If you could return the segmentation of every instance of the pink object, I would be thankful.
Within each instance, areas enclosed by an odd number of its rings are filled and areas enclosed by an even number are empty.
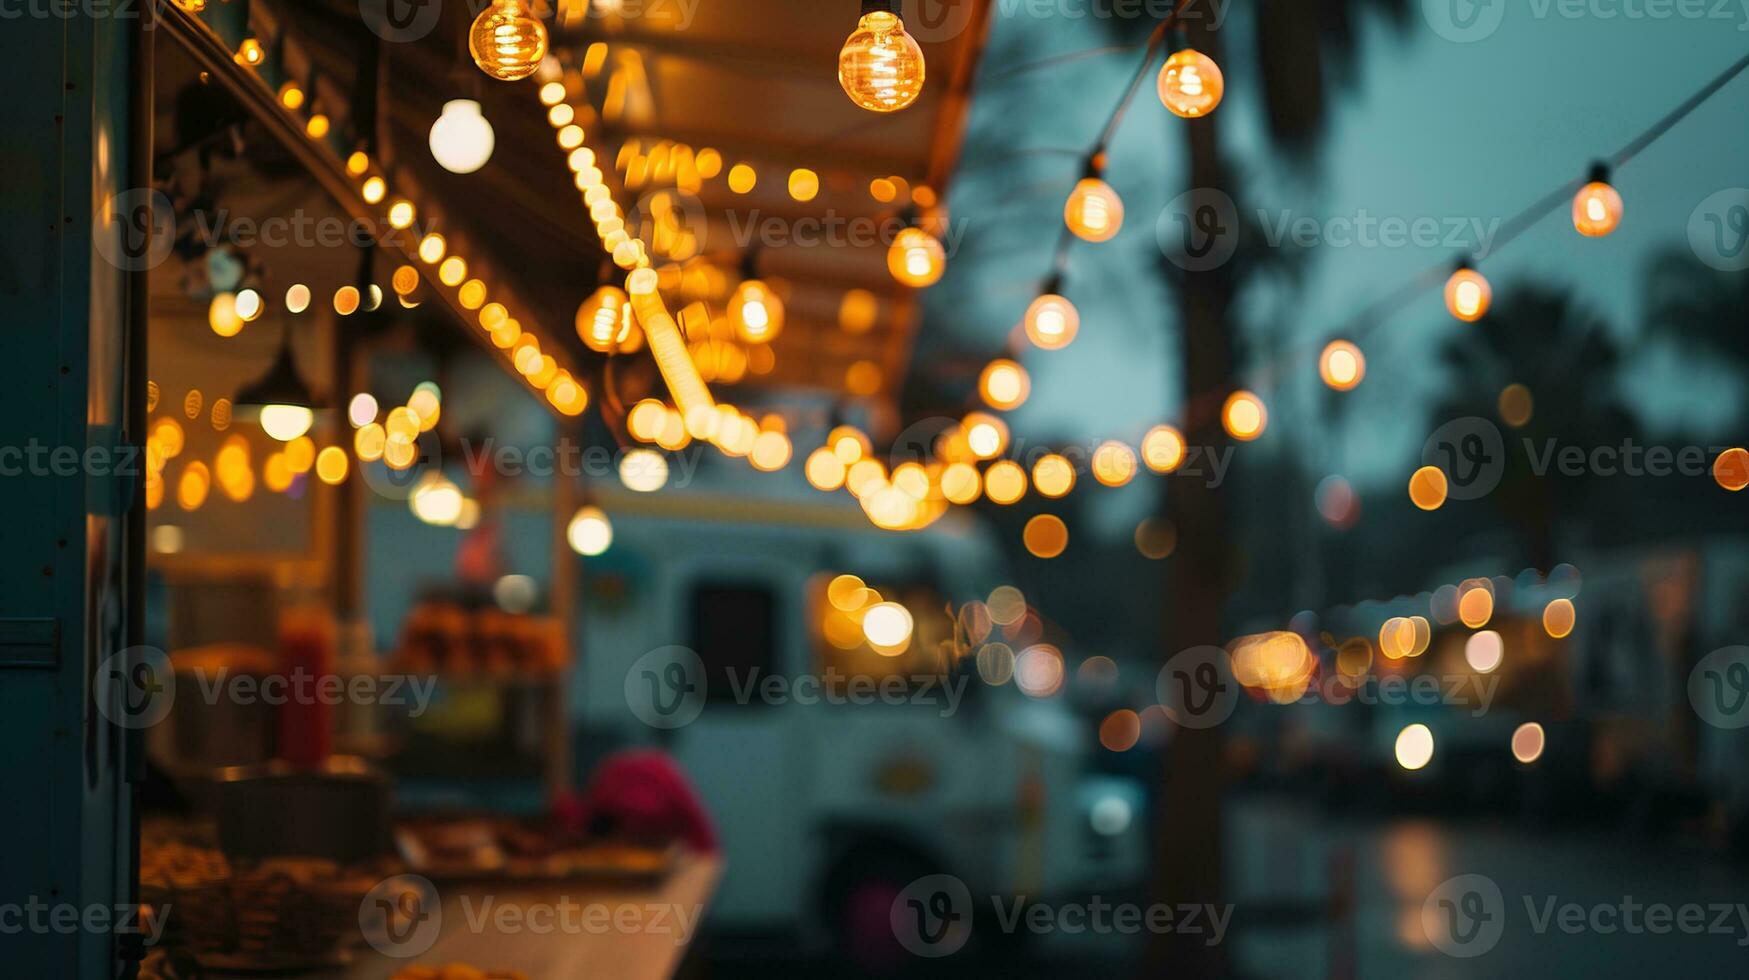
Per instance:
[[[587,832],[622,838],[676,840],[701,853],[715,853],[719,847],[714,825],[686,776],[668,755],[656,750],[633,750],[608,757],[597,769],[581,797],[569,796],[555,801],[555,814],[561,826],[574,833]]]

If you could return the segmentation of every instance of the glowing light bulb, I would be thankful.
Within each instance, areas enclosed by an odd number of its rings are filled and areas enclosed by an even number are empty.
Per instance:
[[[981,374],[979,384],[980,394],[986,404],[995,409],[1006,410],[1012,409],[1025,402],[1030,392],[1030,378],[1024,368],[1012,360],[998,359],[987,365]]]
[[[902,284],[915,288],[925,288],[939,281],[945,270],[945,250],[936,238],[920,228],[911,227],[903,230],[896,236],[888,254],[888,266],[893,277]]]
[[[1047,293],[1037,298],[1029,307],[1024,318],[1024,329],[1031,342],[1043,350],[1056,350],[1066,347],[1074,340],[1079,328],[1079,314],[1075,306],[1065,298],[1053,293]]]
[[[600,556],[610,547],[613,535],[611,524],[606,515],[598,506],[586,505],[574,514],[567,527],[567,541],[573,551],[586,557]]]
[[[492,126],[484,117],[479,103],[473,100],[460,99],[447,101],[440,116],[429,129],[429,144],[433,157],[444,169],[457,174],[475,173],[489,161],[495,146],[495,135]]]
[[[1083,240],[1096,243],[1108,241],[1118,233],[1122,226],[1124,211],[1121,199],[1109,184],[1096,177],[1088,176],[1079,181],[1067,200],[1065,207],[1065,220],[1071,232]]]
[[[263,407],[260,412],[259,420],[261,427],[266,434],[280,442],[290,442],[306,434],[313,424],[314,418],[312,409],[304,406],[277,404],[271,404]]]
[[[1224,93],[1224,80],[1221,70],[1212,59],[1194,50],[1186,48],[1169,56],[1158,77],[1158,94],[1165,107],[1176,115],[1185,118],[1195,118],[1207,115],[1218,106]]]
[[[548,49],[548,37],[546,29],[523,0],[496,0],[474,20],[469,33],[469,49],[474,60],[481,70],[495,79],[513,81],[528,77],[537,70]]]
[[[265,53],[260,41],[251,33],[243,39],[234,57],[235,61],[240,65],[251,67],[259,66],[265,58]]]
[[[873,11],[861,17],[854,32],[847,38],[840,52],[838,75],[842,88],[857,106],[875,112],[892,112],[904,109],[913,103],[922,91],[926,73],[925,60],[920,46],[906,31],[899,15],[886,11]]]
[[[1623,216],[1624,206],[1621,195],[1604,179],[1602,174],[1597,174],[1595,179],[1580,190],[1575,198],[1573,208],[1573,219],[1576,230],[1585,237],[1604,237],[1614,232],[1619,226]]]
[[[727,306],[727,314],[740,339],[748,343],[768,343],[781,332],[784,322],[784,306],[782,300],[762,281],[748,278],[738,285]]]
[[[1251,441],[1261,437],[1267,426],[1267,411],[1262,401],[1252,392],[1240,390],[1231,395],[1225,403],[1222,414],[1223,424],[1230,436],[1241,441]]]
[[[622,289],[611,285],[604,285],[598,289],[578,308],[575,318],[575,328],[580,338],[589,349],[605,353],[615,353],[630,334],[631,320],[629,299]]]
[[[1320,358],[1320,374],[1326,385],[1338,391],[1350,391],[1359,385],[1365,376],[1365,358],[1357,346],[1346,340],[1336,340],[1327,345]]]
[[[245,320],[239,311],[236,295],[231,293],[219,293],[214,295],[209,305],[208,315],[209,325],[215,334],[225,338],[236,336],[243,328]]]
[[[1445,290],[1445,298],[1448,311],[1456,318],[1465,322],[1475,322],[1486,314],[1491,304],[1492,290],[1488,280],[1474,269],[1463,267],[1456,271],[1448,281]]]

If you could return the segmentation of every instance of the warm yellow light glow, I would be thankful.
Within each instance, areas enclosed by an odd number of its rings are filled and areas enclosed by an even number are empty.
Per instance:
[[[472,24],[469,34],[469,50],[475,62],[483,72],[496,79],[508,81],[523,79],[535,73],[548,50],[548,33],[526,0],[493,0],[492,5],[481,12]]]
[[[727,314],[739,338],[746,343],[768,343],[781,333],[784,322],[784,303],[764,282],[757,279],[746,279],[738,285],[727,304]]]
[[[461,517],[465,506],[465,498],[459,487],[439,473],[434,472],[421,479],[408,498],[409,507],[415,516],[424,523],[440,527],[453,527]]]
[[[467,281],[458,288],[457,301],[464,309],[476,310],[483,306],[487,298],[487,288],[482,280],[475,278]]]
[[[374,422],[379,412],[379,403],[373,395],[366,392],[355,395],[350,401],[348,407],[348,419],[354,428],[361,428]]]
[[[997,410],[1010,410],[1024,403],[1030,392],[1030,377],[1023,367],[1014,361],[1006,359],[998,359],[989,363],[981,373],[979,381],[980,395],[986,404]]]
[[[976,412],[967,415],[962,422],[962,427],[966,435],[968,448],[977,459],[991,459],[1001,454],[1008,444],[1009,432],[1007,425],[1000,419],[986,413]]]
[[[298,283],[287,288],[284,299],[286,310],[294,315],[304,312],[312,302],[312,294],[310,289],[306,284]]]
[[[469,174],[480,170],[489,160],[495,148],[495,132],[483,115],[479,103],[469,99],[458,99],[445,102],[441,115],[429,130],[429,146],[434,159],[445,169],[455,174]]]
[[[296,110],[302,107],[305,101],[305,93],[294,81],[286,81],[281,86],[278,93],[281,104],[288,110]]]
[[[309,407],[277,404],[262,407],[259,417],[261,428],[271,437],[281,442],[289,442],[302,436],[310,429],[314,419],[313,412]]]
[[[840,51],[838,75],[842,88],[857,106],[875,112],[891,112],[901,110],[912,104],[922,91],[926,74],[925,58],[920,47],[905,29],[903,22],[895,13],[875,10],[861,17],[854,32],[847,38]]]
[[[1227,400],[1222,411],[1223,426],[1231,437],[1240,441],[1251,441],[1260,437],[1267,428],[1267,409],[1259,397],[1248,391],[1241,390],[1233,393]]]
[[[1016,463],[1010,460],[999,460],[991,465],[984,474],[984,492],[986,497],[996,504],[1009,505],[1021,500],[1026,493],[1027,479],[1025,471]]]
[[[1034,465],[1032,473],[1032,481],[1039,494],[1049,498],[1060,498],[1072,491],[1076,479],[1074,467],[1065,457],[1055,454],[1047,454],[1039,459]]]
[[[1534,396],[1528,387],[1519,383],[1512,383],[1503,388],[1498,398],[1497,408],[1503,421],[1511,427],[1520,428],[1529,423],[1534,413]]]
[[[1128,484],[1134,477],[1137,471],[1137,460],[1134,451],[1126,444],[1113,440],[1104,442],[1096,448],[1092,461],[1092,472],[1098,482],[1109,487],[1119,487]]]
[[[789,463],[792,455],[792,446],[790,440],[782,431],[765,431],[758,434],[748,455],[751,463],[757,469],[767,472],[771,472],[781,469]]]
[[[922,228],[908,227],[898,233],[888,251],[888,268],[896,281],[913,288],[925,288],[939,281],[945,270],[945,252],[940,242]]]
[[[244,321],[238,310],[237,298],[234,293],[216,293],[209,304],[208,315],[209,326],[216,335],[227,338],[235,336],[243,329]]]
[[[1153,472],[1165,474],[1174,472],[1182,465],[1186,452],[1185,439],[1179,430],[1169,425],[1159,425],[1149,430],[1141,444],[1143,462]]]
[[[1409,495],[1415,506],[1424,511],[1438,510],[1446,502],[1449,486],[1444,472],[1435,466],[1426,466],[1417,470],[1412,476],[1409,482]]]
[[[1454,273],[1449,279],[1445,289],[1445,302],[1451,315],[1465,322],[1475,322],[1486,314],[1491,304],[1492,292],[1489,281],[1474,269],[1464,268]]]
[[[260,65],[265,57],[265,52],[260,42],[255,36],[249,35],[242,40],[234,57],[238,64],[248,67],[255,67]]]
[[[629,298],[622,289],[612,285],[603,285],[579,306],[575,316],[574,325],[578,336],[589,349],[605,353],[616,352],[629,335],[632,328],[632,315]]]
[[[386,432],[383,426],[375,422],[370,422],[358,429],[354,435],[354,452],[361,461],[369,462],[381,459],[384,453],[387,442]]]
[[[847,333],[856,334],[865,333],[874,326],[879,312],[879,302],[872,293],[861,289],[852,289],[845,292],[840,302],[839,315],[839,324]]]
[[[1568,637],[1576,625],[1576,611],[1573,602],[1566,598],[1557,598],[1546,605],[1542,615],[1542,622],[1545,630],[1550,637],[1558,639]]]
[[[1224,80],[1221,70],[1212,59],[1192,49],[1186,48],[1175,52],[1167,59],[1157,79],[1157,92],[1164,106],[1175,115],[1185,118],[1195,118],[1207,115],[1219,105],[1224,92]]]
[[[613,535],[611,524],[606,514],[598,506],[586,505],[575,512],[567,526],[567,542],[573,551],[585,557],[601,556],[611,546]]]
[[[792,171],[788,180],[788,190],[792,198],[799,202],[807,202],[812,200],[817,196],[819,189],[819,177],[814,171],[804,168],[799,168]]]
[[[323,483],[330,485],[337,485],[345,481],[349,468],[349,460],[344,450],[335,446],[330,446],[321,450],[315,461],[316,474]]]
[[[419,258],[427,264],[435,264],[443,260],[446,253],[447,242],[442,235],[435,233],[426,235],[420,242],[418,249]]]
[[[365,181],[361,187],[361,196],[366,202],[374,205],[380,203],[386,195],[386,184],[382,178],[377,176],[372,176]]]
[[[949,465],[941,472],[940,485],[943,497],[951,503],[959,505],[968,505],[976,501],[982,493],[982,476],[976,468],[967,463],[957,462]]]
[[[846,466],[829,448],[822,447],[813,451],[806,460],[804,468],[806,478],[811,485],[817,489],[828,492],[836,490],[843,486],[846,476]]]
[[[313,441],[306,435],[289,441],[282,451],[285,455],[288,464],[294,473],[302,474],[308,472],[315,463],[316,451]]]
[[[1573,206],[1573,221],[1577,232],[1587,237],[1606,237],[1619,227],[1624,211],[1622,196],[1609,183],[1598,181],[1586,185],[1576,195]]]
[[[1431,762],[1434,752],[1434,738],[1432,732],[1426,725],[1417,723],[1407,726],[1401,730],[1395,741],[1395,759],[1403,769],[1411,771],[1422,769]]]
[[[668,481],[669,469],[665,455],[645,448],[628,451],[622,458],[618,470],[622,484],[631,490],[638,492],[653,492],[662,488]]]
[[[210,472],[205,464],[194,460],[185,468],[178,482],[177,493],[178,504],[182,509],[192,511],[202,506],[207,498],[211,483]]]
[[[329,119],[325,114],[317,113],[310,116],[306,123],[306,134],[313,139],[321,139],[326,137],[329,132],[331,124]]]
[[[1501,634],[1492,630],[1482,630],[1470,636],[1465,645],[1465,660],[1470,667],[1479,673],[1487,674],[1497,669],[1503,661],[1504,643]]]
[[[872,444],[866,435],[851,425],[837,426],[828,434],[825,445],[832,451],[839,460],[847,466],[852,465],[872,451]]]
[[[467,263],[458,255],[451,255],[440,263],[438,273],[439,281],[447,286],[454,287],[461,285],[467,275]]]
[[[1347,340],[1334,340],[1325,347],[1320,358],[1320,374],[1325,384],[1338,391],[1350,391],[1357,387],[1365,377],[1365,357],[1357,346]]]
[[[1480,584],[1470,584],[1462,589],[1458,603],[1458,616],[1465,626],[1474,629],[1487,625],[1491,619],[1494,611],[1494,597],[1492,592],[1487,586]]]
[[[1058,350],[1070,345],[1077,335],[1080,321],[1077,308],[1063,296],[1048,293],[1038,297],[1030,304],[1023,321],[1024,329],[1031,343],[1044,350]]]
[[[360,149],[351,153],[346,159],[345,168],[348,175],[355,177],[363,176],[370,168],[370,157]]]
[[[538,95],[543,105],[552,106],[562,101],[567,94],[563,82],[551,81],[543,84],[539,90]]]
[[[1110,185],[1097,177],[1086,177],[1078,182],[1066,202],[1064,214],[1067,225],[1071,232],[1081,239],[1096,243],[1108,241],[1118,233],[1122,226],[1124,211],[1121,199]]]
[[[899,653],[910,641],[914,627],[913,617],[905,607],[895,602],[881,602],[869,607],[863,616],[862,625],[864,636],[872,647],[883,653]]]
[[[345,285],[336,290],[333,300],[333,307],[338,314],[345,315],[350,315],[356,312],[361,302],[359,290],[355,286]]]
[[[728,178],[728,184],[731,190],[738,194],[746,194],[753,190],[757,182],[757,173],[753,167],[745,163],[739,163],[731,167]]]
[[[416,216],[416,210],[412,202],[400,198],[389,207],[388,220],[391,226],[398,230],[404,230],[412,224]]]

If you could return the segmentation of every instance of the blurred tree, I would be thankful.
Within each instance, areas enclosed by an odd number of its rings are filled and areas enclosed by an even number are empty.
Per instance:
[[[1620,448],[1640,436],[1639,424],[1625,403],[1619,381],[1621,350],[1609,326],[1599,315],[1575,302],[1570,294],[1543,286],[1525,286],[1506,293],[1483,320],[1452,335],[1441,354],[1453,378],[1433,417],[1435,427],[1463,418],[1483,419],[1502,428],[1506,456],[1499,485],[1486,498],[1519,544],[1514,559],[1545,572],[1558,562],[1557,530],[1593,513],[1606,494],[1633,494],[1632,482],[1589,471],[1589,461],[1575,470],[1560,463],[1560,454],[1578,448],[1588,461],[1597,447]],[[1501,393],[1511,384],[1525,385],[1531,396],[1529,419],[1503,417]]]

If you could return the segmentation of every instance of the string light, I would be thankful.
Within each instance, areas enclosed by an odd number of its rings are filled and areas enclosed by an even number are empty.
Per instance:
[[[1225,402],[1222,413],[1223,425],[1229,436],[1240,441],[1253,441],[1263,434],[1267,426],[1267,411],[1262,400],[1252,392],[1242,390],[1233,393]]]
[[[579,306],[575,318],[575,328],[579,337],[589,349],[604,353],[615,353],[627,339],[632,328],[632,314],[629,299],[624,291],[613,285],[603,285]]]
[[[477,66],[490,77],[505,81],[519,80],[534,74],[547,52],[548,38],[546,29],[524,0],[495,0],[474,20],[469,33],[469,50]]]
[[[1055,291],[1061,286],[1054,281],[1030,304],[1023,318],[1024,331],[1031,342],[1042,350],[1058,350],[1068,346],[1076,337],[1080,323],[1079,311],[1070,301]]]
[[[1600,163],[1594,166],[1589,182],[1576,194],[1573,205],[1573,221],[1577,231],[1585,237],[1605,237],[1614,232],[1619,226],[1623,216],[1624,206],[1622,197],[1609,182],[1610,176],[1608,166]]]
[[[1326,346],[1320,358],[1320,374],[1326,385],[1337,391],[1351,391],[1359,385],[1365,376],[1365,357],[1357,346],[1347,340],[1335,340]]]
[[[1022,366],[1012,360],[999,359],[992,362],[983,369],[979,381],[979,393],[984,402],[992,408],[1000,410],[1010,410],[1024,403],[1030,392],[1030,377]]]
[[[469,174],[480,170],[489,160],[495,148],[495,132],[483,115],[479,101],[465,99],[446,101],[441,114],[429,130],[429,144],[433,157],[444,169],[457,174]]]
[[[945,251],[939,241],[923,229],[913,226],[899,231],[888,251],[888,268],[896,281],[913,288],[927,288],[940,280],[945,270]]]
[[[727,315],[738,337],[746,343],[757,344],[767,343],[776,338],[783,328],[785,311],[783,302],[764,282],[750,275],[738,284],[727,305]],[[751,273],[752,256],[750,252],[745,272]]]
[[[1196,118],[1208,115],[1218,106],[1224,93],[1224,80],[1221,70],[1212,59],[1192,49],[1186,48],[1175,52],[1167,58],[1158,77],[1158,94],[1165,107],[1177,116],[1184,118]]]
[[[1086,172],[1070,194],[1065,205],[1064,216],[1068,228],[1078,238],[1093,243],[1105,242],[1116,236],[1121,228],[1124,215],[1123,203],[1114,189],[1101,178],[1103,154],[1099,154],[1089,164]]]
[[[1491,304],[1492,290],[1487,279],[1466,261],[1455,271],[1447,282],[1444,294],[1447,307],[1452,316],[1464,322],[1475,322],[1485,316]]]
[[[925,60],[920,46],[909,34],[897,12],[897,0],[864,0],[862,14],[855,29],[842,46],[839,57],[838,76],[842,88],[855,104],[866,110],[885,113],[901,110],[912,104],[922,91],[926,73]]]

